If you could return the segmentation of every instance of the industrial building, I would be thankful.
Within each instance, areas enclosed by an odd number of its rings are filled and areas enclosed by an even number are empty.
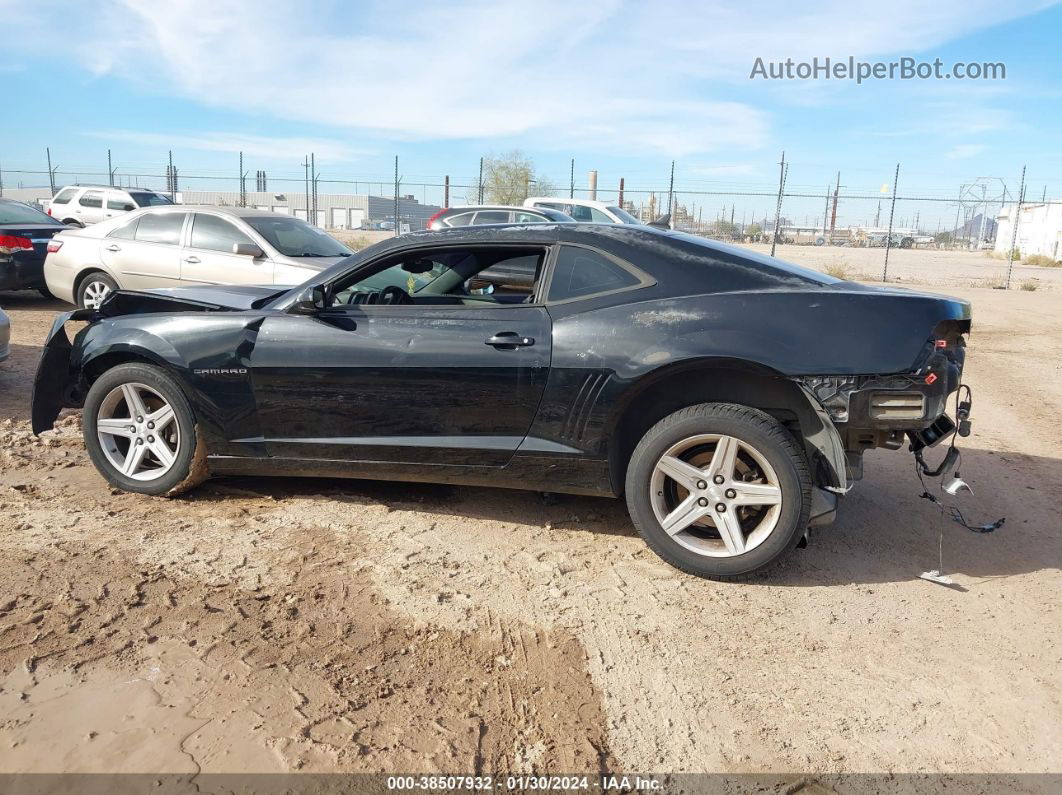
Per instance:
[[[1062,200],[1053,200],[1049,202],[1023,204],[1021,208],[1015,240],[1013,226],[1017,205],[1013,204],[1005,206],[996,217],[998,228],[995,244],[995,250],[1004,254],[1008,253],[1014,239],[1014,245],[1024,258],[1030,255],[1042,255],[1057,261],[1062,259]]]

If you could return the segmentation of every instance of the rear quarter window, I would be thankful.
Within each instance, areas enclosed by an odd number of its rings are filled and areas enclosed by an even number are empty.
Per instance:
[[[640,278],[613,260],[598,252],[574,246],[564,245],[559,250],[549,288],[548,301],[555,302],[587,297],[617,290],[636,286],[642,283]]]
[[[77,192],[75,188],[66,188],[62,190],[51,200],[53,204],[67,204]]]

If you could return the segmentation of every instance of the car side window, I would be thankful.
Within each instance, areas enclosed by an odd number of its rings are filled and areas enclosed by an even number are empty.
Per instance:
[[[420,250],[387,258],[374,267],[362,268],[332,284],[331,305],[390,303],[413,305],[459,305],[482,306],[529,303],[534,300],[545,260],[545,249],[537,247],[477,247],[465,249]]]
[[[637,285],[642,281],[638,277],[614,261],[595,251],[574,246],[562,245],[559,250],[548,294],[549,301],[554,302],[589,296]]]
[[[138,216],[131,221],[120,226],[110,232],[107,236],[113,238],[131,240],[135,239],[139,218]]]
[[[470,213],[463,213],[455,215],[445,219],[446,222],[450,227],[465,226],[471,223],[474,213],[468,212]]]
[[[102,208],[103,204],[103,193],[99,191],[86,191],[81,197],[78,202],[81,206],[93,208]]]
[[[252,240],[231,223],[214,215],[200,213],[196,213],[193,217],[190,246],[194,248],[229,253],[233,253],[233,247],[237,244],[253,244]]]
[[[126,198],[118,194],[108,194],[107,199],[107,209],[126,212],[136,209],[136,205]]]
[[[135,239],[139,242],[149,242],[175,245],[179,243],[186,213],[158,212],[140,216],[135,235]]]
[[[58,193],[51,201],[54,204],[67,204],[76,193],[76,189],[72,188],[65,188]]]
[[[591,213],[591,208],[579,205],[571,205],[571,209],[567,212],[577,221],[586,222],[594,220]]]
[[[542,223],[547,221],[547,219],[535,214],[527,212],[514,211],[514,222],[523,224],[530,223]]]
[[[509,223],[509,211],[489,210],[487,211],[479,211],[476,215],[475,224]]]
[[[597,209],[598,208],[589,208],[592,221],[598,223],[614,223],[612,218],[611,218],[605,213]]]

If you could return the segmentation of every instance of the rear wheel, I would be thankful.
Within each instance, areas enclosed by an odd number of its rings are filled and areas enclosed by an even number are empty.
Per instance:
[[[155,495],[175,494],[192,488],[206,478],[206,453],[189,404],[174,379],[159,367],[130,362],[108,370],[91,386],[84,407],[83,430],[86,447],[95,466],[108,482],[126,491]]]
[[[97,271],[89,274],[79,284],[76,297],[78,305],[84,308],[97,309],[103,301],[114,291],[118,289],[117,283],[105,273]]]
[[[633,522],[648,545],[666,561],[686,572],[704,577],[723,578],[744,575],[767,566],[796,544],[807,525],[810,509],[811,482],[806,460],[800,445],[778,421],[758,409],[734,404],[701,404],[677,411],[657,423],[646,433],[632,455],[626,478],[626,497]]]

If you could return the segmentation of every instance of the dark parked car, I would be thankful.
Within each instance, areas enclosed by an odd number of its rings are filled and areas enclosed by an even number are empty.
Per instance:
[[[863,451],[947,435],[945,400],[960,384],[970,304],[941,296],[860,286],[740,249],[683,234],[635,225],[552,224],[475,227],[409,234],[374,245],[296,287],[208,287],[113,293],[99,308],[58,315],[40,364],[33,401],[33,430],[49,429],[62,406],[83,407],[84,438],[91,458],[106,480],[124,490],[168,495],[192,487],[211,474],[292,474],[442,482],[626,497],[632,520],[649,545],[671,564],[703,576],[736,576],[765,566],[802,540],[809,525],[830,522],[839,496],[860,476]],[[70,344],[62,326],[68,318],[89,321]]]
[[[36,289],[46,296],[51,296],[47,290],[43,274],[43,266],[52,237],[66,228],[62,223],[42,212],[24,203],[0,197],[0,290]]]
[[[533,208],[499,205],[472,206],[451,207],[434,214],[427,222],[427,229],[436,230],[473,225],[517,223],[517,224],[561,222],[571,223],[576,220],[562,211],[546,208]]]

